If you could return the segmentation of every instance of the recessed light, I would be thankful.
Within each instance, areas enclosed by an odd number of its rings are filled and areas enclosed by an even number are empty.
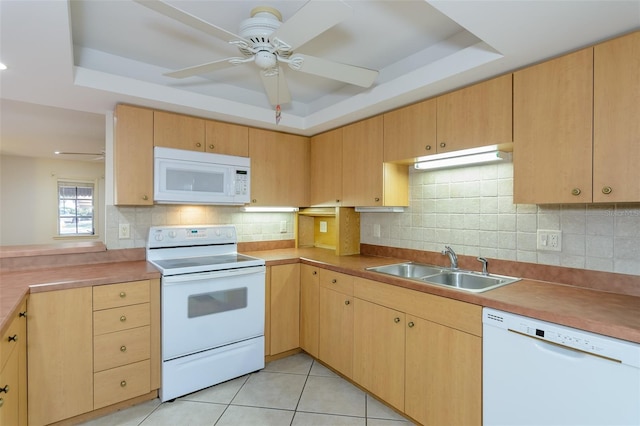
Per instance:
[[[7,66],[3,63],[0,62],[0,70],[6,70],[7,68]]]

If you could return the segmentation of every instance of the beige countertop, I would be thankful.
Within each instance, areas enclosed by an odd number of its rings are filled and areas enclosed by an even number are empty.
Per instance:
[[[471,293],[430,284],[424,284],[409,280],[366,271],[368,267],[400,262],[405,259],[361,255],[337,256],[330,250],[310,248],[244,252],[249,255],[265,259],[268,266],[298,262],[315,265],[329,269],[398,286],[536,318],[630,341],[640,343],[640,297],[527,279],[483,293]],[[29,292],[39,292],[156,278],[161,276],[151,264],[143,260],[98,263],[83,265],[41,268],[0,273],[0,333],[4,332],[8,318],[14,314],[23,298]]]

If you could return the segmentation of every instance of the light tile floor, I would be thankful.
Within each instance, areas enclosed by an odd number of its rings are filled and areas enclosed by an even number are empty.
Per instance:
[[[83,423],[87,426],[178,426],[269,425],[290,425],[294,426],[311,425],[410,426],[410,422],[372,397],[338,376],[305,354],[301,353],[268,363],[263,370],[178,398],[173,402],[162,403],[157,399]]]

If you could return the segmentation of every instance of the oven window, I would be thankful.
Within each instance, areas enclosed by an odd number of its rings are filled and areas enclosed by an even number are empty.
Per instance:
[[[220,291],[191,295],[188,298],[188,318],[192,318],[246,308],[247,306],[247,287]]]

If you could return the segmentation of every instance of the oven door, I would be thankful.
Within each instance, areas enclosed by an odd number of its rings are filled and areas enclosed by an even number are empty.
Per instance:
[[[169,276],[162,276],[162,357],[164,361],[248,339],[264,335],[265,297],[265,266],[259,266],[220,271]]]

